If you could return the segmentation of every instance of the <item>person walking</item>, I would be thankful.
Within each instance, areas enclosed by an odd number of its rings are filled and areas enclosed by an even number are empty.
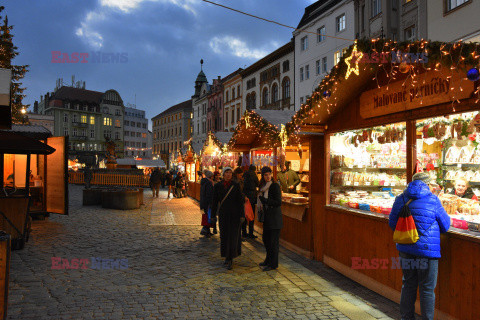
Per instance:
[[[173,177],[171,173],[172,172],[167,172],[166,178],[166,182],[168,187],[168,192],[167,199],[169,199],[172,192]]]
[[[270,271],[278,268],[279,242],[281,228],[283,227],[283,221],[281,209],[281,188],[279,184],[274,181],[272,171],[270,167],[264,166],[261,171],[262,176],[259,185],[259,193],[257,203],[258,207],[258,211],[263,213],[263,234],[262,238],[266,251],[266,259],[262,263],[258,264],[263,267],[263,271]]]
[[[165,186],[166,176],[165,171],[163,168],[160,172],[161,188],[163,189]]]
[[[409,207],[419,235],[418,241],[413,244],[397,244],[403,274],[400,306],[401,320],[415,320],[415,304],[418,287],[419,291],[422,320],[434,320],[435,295],[434,291],[437,282],[438,268],[438,260],[441,256],[440,247],[440,233],[446,233],[451,224],[451,220],[442,205],[438,197],[432,193],[436,185],[428,173],[422,172],[413,175],[413,181],[409,183],[405,191],[396,198],[389,217],[389,225],[391,229],[395,230],[400,213],[405,205]]]
[[[204,175],[200,183],[201,187],[200,196],[200,209],[204,211],[201,222],[202,228],[200,234],[206,237],[209,237],[213,234],[210,232],[210,228],[213,227],[208,220],[208,209],[212,210],[213,192],[213,174],[211,171],[205,170]]]
[[[259,185],[259,181],[256,172],[256,168],[254,165],[250,165],[248,170],[243,174],[243,192],[248,199],[252,207],[253,212],[255,212],[255,206],[257,202],[257,189]],[[254,221],[248,221],[248,232],[247,237],[254,239],[258,237],[254,235]],[[246,222],[245,224],[245,230],[246,228]],[[246,233],[246,230],[243,232]]]
[[[182,188],[183,184],[182,173],[179,171],[178,170],[175,180],[175,197],[180,198],[182,197]]]
[[[244,207],[244,198],[241,192],[239,184],[232,180],[233,172],[231,167],[225,167],[223,170],[223,179],[214,186],[212,209],[212,213],[215,213],[214,221],[218,218],[220,230],[220,246],[221,256],[225,258],[224,265],[229,271],[233,268],[233,259],[241,254],[241,237],[240,232],[242,223],[245,218]]]
[[[161,183],[160,178],[161,180],[160,173],[158,166],[157,168],[155,168],[150,177],[150,184],[152,188],[153,197],[157,197],[157,199],[159,195],[160,183]]]

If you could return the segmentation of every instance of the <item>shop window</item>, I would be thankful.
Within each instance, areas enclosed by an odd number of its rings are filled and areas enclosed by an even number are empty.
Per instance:
[[[390,125],[334,134],[330,137],[331,155],[331,192],[330,203],[343,206],[374,212],[388,214],[392,208],[396,195],[400,195],[407,186],[406,173],[406,123],[399,123]]]

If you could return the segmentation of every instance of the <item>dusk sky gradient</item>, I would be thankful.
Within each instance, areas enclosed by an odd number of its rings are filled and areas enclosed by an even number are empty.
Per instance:
[[[23,83],[27,88],[24,103],[31,105],[44,94],[54,90],[56,79],[61,78],[70,85],[73,74],[77,80],[86,81],[86,89],[98,91],[117,90],[126,104],[136,102],[137,107],[146,110],[149,119],[171,106],[190,98],[194,91],[194,82],[200,69],[200,59],[204,60],[204,71],[210,83],[216,76],[225,76],[239,68],[248,66],[292,39],[292,30],[236,13],[199,0],[87,0],[77,1],[55,0],[1,0],[4,7],[3,16],[8,15],[9,23],[13,26],[14,43],[20,52],[14,63],[31,65]],[[296,27],[304,12],[305,7],[315,0],[216,0],[215,2]],[[88,63],[52,63],[52,51],[61,51],[70,54],[78,52],[128,53],[127,63],[92,63],[90,58]]]

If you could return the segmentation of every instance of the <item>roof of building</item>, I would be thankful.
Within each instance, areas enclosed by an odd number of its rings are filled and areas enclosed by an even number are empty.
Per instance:
[[[283,56],[289,53],[294,51],[294,44],[293,40],[292,40],[263,58],[259,60],[242,71],[241,70],[241,75],[244,77],[249,75],[259,70]]]
[[[171,113],[175,113],[182,110],[191,110],[192,108],[192,99],[189,99],[189,100],[182,102],[169,108],[152,118],[152,120],[157,118]]]
[[[46,144],[41,142],[36,139],[32,138],[19,134],[9,131],[0,131],[0,141],[3,141],[0,145],[0,153],[17,154],[50,154],[56,151],[55,149]]]
[[[242,68],[240,68],[236,70],[230,74],[223,78],[222,78],[221,82],[224,83],[228,81],[238,74],[242,72],[244,69]]]
[[[255,110],[255,112],[271,124],[275,126],[280,130],[281,129],[281,125],[284,124],[284,125],[290,121],[293,116],[294,116],[295,112],[294,110]]]
[[[198,75],[196,81],[197,82],[208,82],[207,78],[203,71],[204,70],[201,70]]]
[[[233,132],[226,132],[220,131],[213,134],[216,136],[220,143],[225,144],[227,144],[230,140],[233,134]]]
[[[104,93],[101,92],[71,87],[63,86],[53,94],[53,99],[79,101],[91,103],[100,104]]]
[[[338,4],[344,0],[320,0],[310,5],[305,8],[305,12],[301,19],[299,25],[298,23],[297,29],[301,28],[315,19],[319,16],[321,15]]]
[[[52,136],[52,134],[48,129],[43,126],[39,125],[30,125],[16,124],[12,124],[12,127],[9,131],[20,135],[29,137],[34,139],[43,140],[47,139],[47,138]]]

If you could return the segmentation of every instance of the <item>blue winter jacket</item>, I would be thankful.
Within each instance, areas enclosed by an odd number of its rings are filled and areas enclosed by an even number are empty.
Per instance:
[[[404,193],[400,195],[396,198],[391,212],[389,216],[389,225],[394,231],[401,210],[404,205],[410,199],[414,199],[409,205],[409,207],[419,233],[419,240],[414,244],[397,244],[397,249],[401,252],[417,256],[431,258],[441,258],[440,247],[440,233],[447,232],[450,226],[450,219],[437,196],[432,194],[427,184],[419,180],[415,180],[410,183]]]

